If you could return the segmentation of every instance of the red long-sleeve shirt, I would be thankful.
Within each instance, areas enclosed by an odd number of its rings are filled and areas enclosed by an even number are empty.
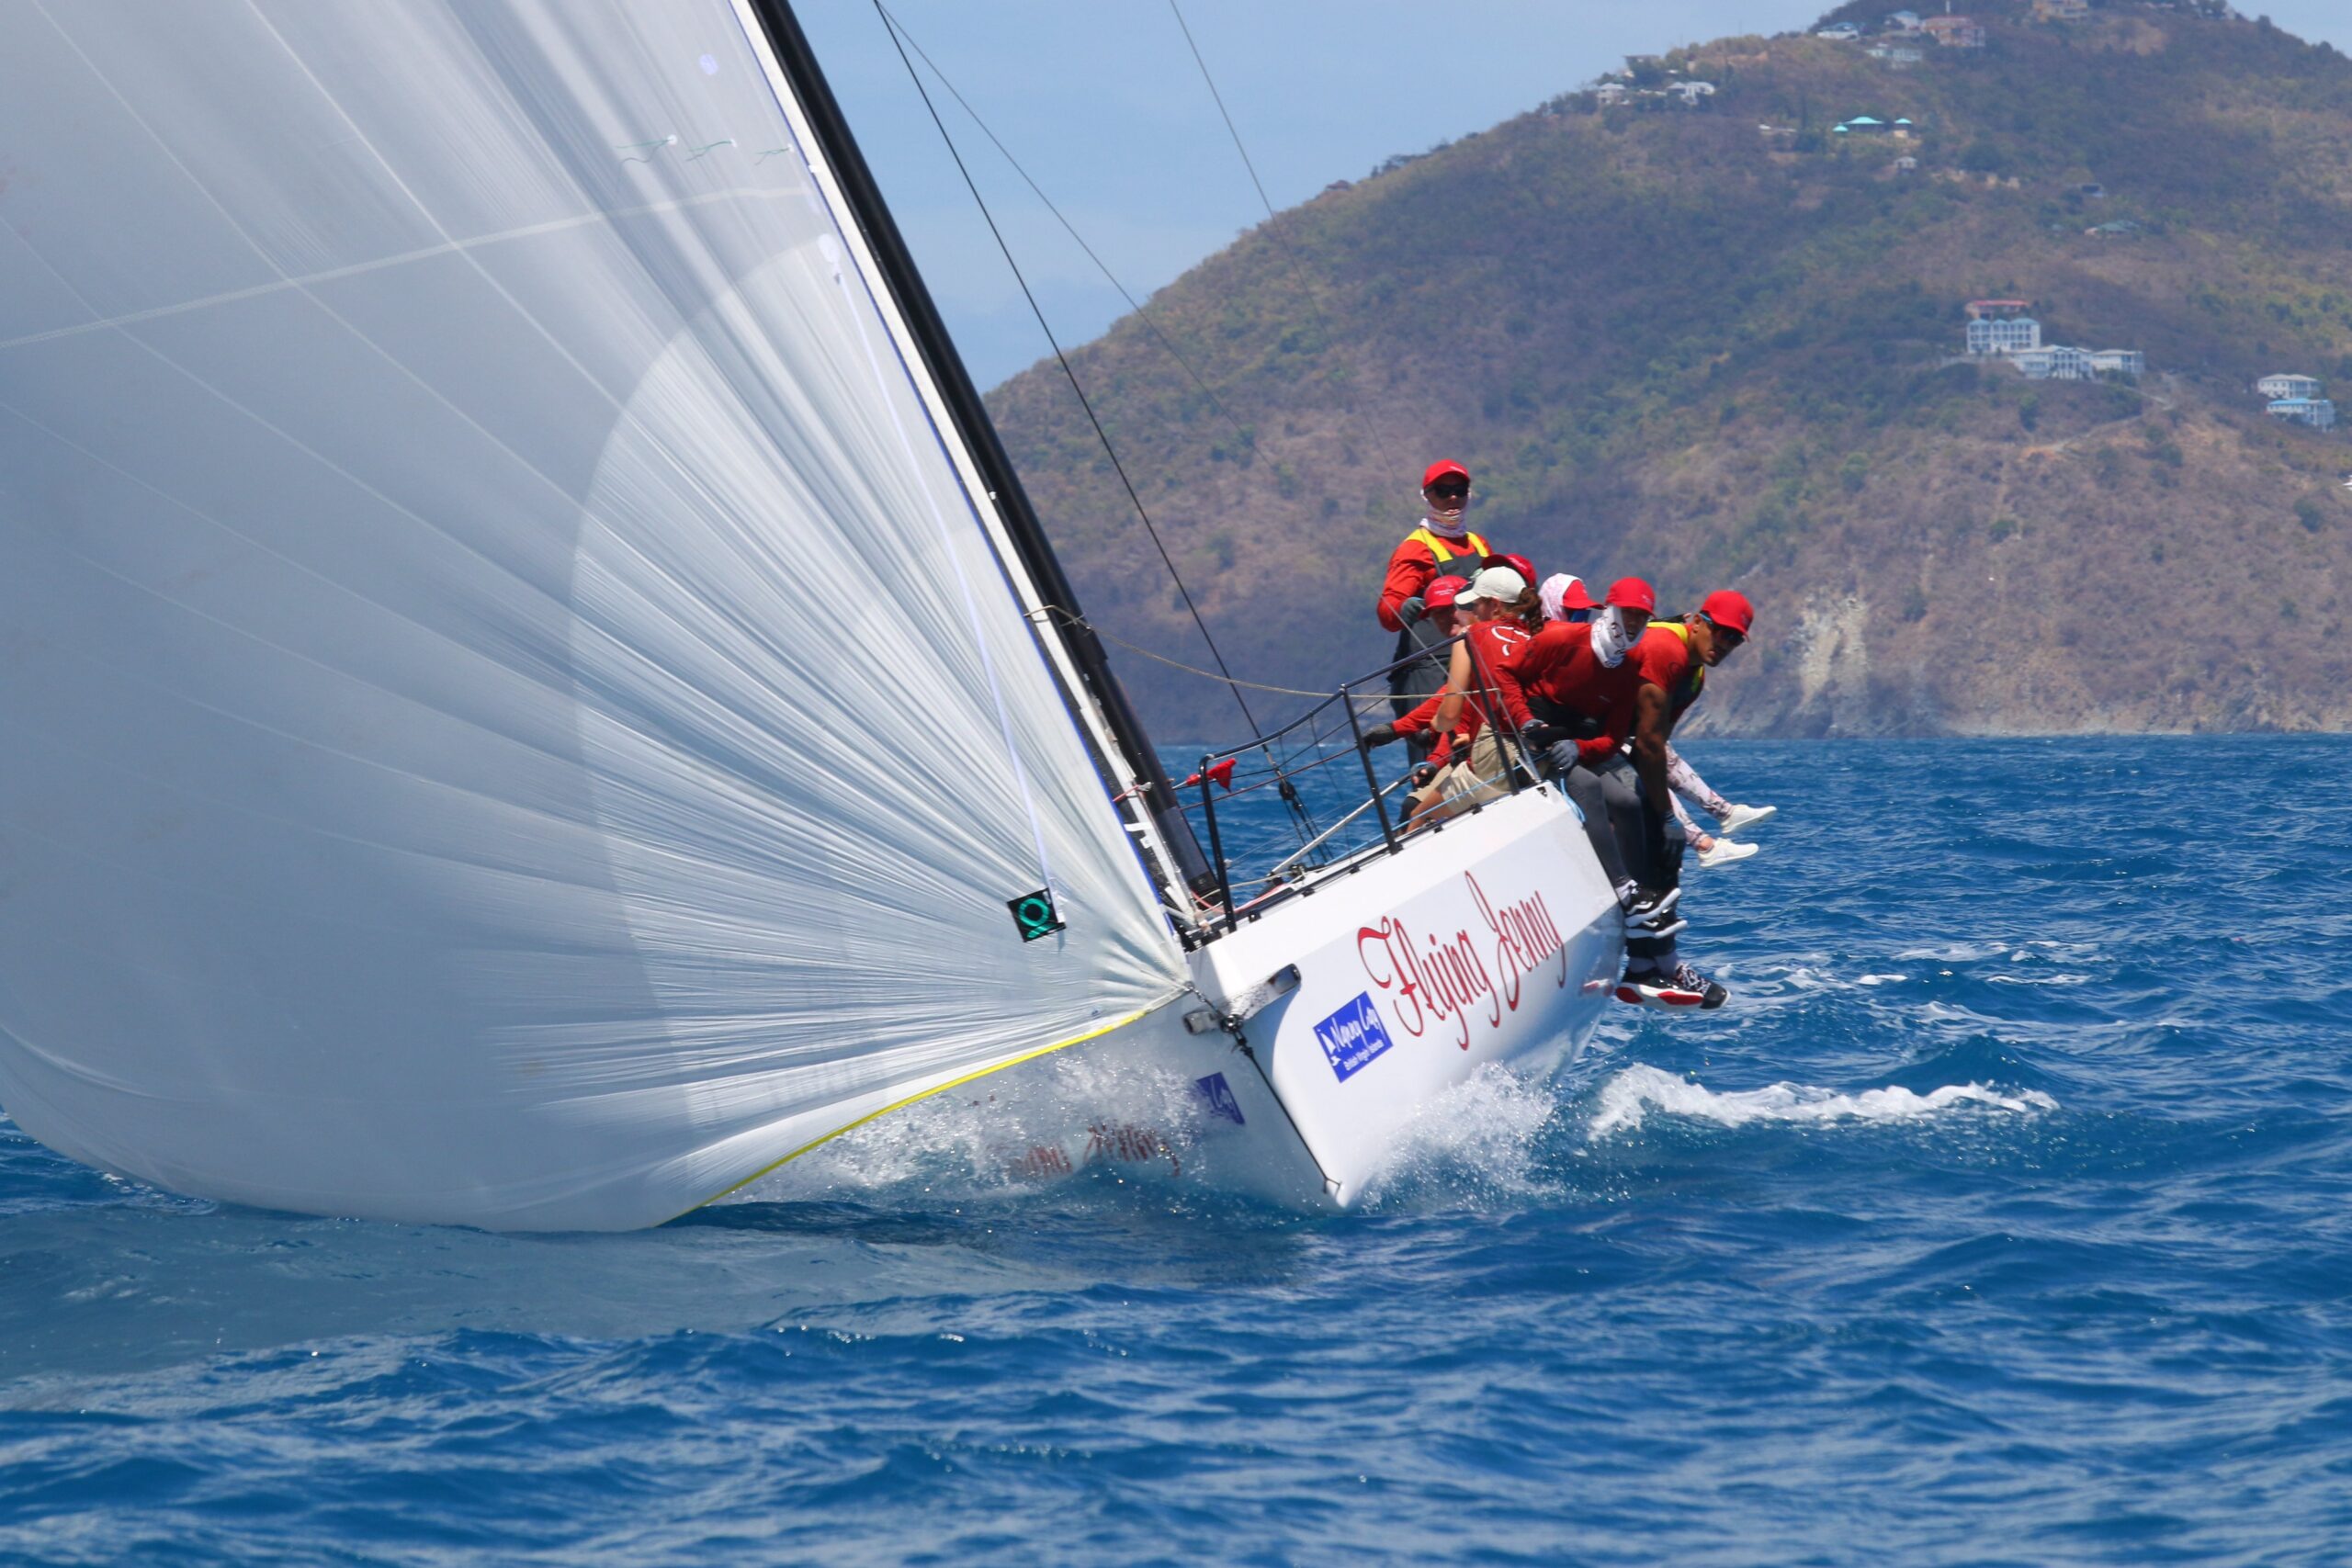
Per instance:
[[[1455,542],[1433,535],[1425,525],[1405,538],[1392,554],[1376,609],[1379,623],[1393,633],[1405,629],[1396,611],[1406,600],[1421,594],[1434,578],[1448,573],[1467,578],[1475,576],[1489,548],[1483,536],[1473,531]],[[1442,563],[1423,536],[1435,538],[1438,546],[1450,553],[1451,559]]]
[[[1551,704],[1602,724],[1602,735],[1575,742],[1579,761],[1599,762],[1618,750],[1633,732],[1637,692],[1645,681],[1638,662],[1629,654],[1614,670],[1602,664],[1591,648],[1589,625],[1553,621],[1535,635],[1515,659],[1497,666],[1490,673],[1504,709],[1520,727],[1535,721],[1526,698],[1531,693]]]

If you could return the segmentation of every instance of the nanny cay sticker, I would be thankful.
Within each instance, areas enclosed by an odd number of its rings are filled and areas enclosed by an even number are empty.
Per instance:
[[[1316,1025],[1317,1039],[1338,1078],[1343,1082],[1390,1048],[1393,1043],[1368,993],[1363,993]]]

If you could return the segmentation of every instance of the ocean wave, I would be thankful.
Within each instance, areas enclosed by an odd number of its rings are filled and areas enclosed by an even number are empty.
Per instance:
[[[1734,1128],[1759,1122],[1910,1122],[1962,1109],[2030,1114],[2055,1111],[2058,1101],[2037,1089],[2007,1092],[1984,1083],[1945,1085],[1923,1094],[1894,1085],[1854,1092],[1782,1082],[1746,1091],[1717,1091],[1647,1065],[1636,1064],[1617,1073],[1602,1085],[1587,1136],[1592,1141],[1641,1127],[1652,1112],[1711,1122]]]

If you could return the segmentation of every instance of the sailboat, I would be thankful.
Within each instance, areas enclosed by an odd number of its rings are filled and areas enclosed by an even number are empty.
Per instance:
[[[1566,801],[1536,779],[1434,831],[1404,832],[1371,783],[1361,840],[1257,874],[1216,850],[1216,797],[1172,783],[1112,675],[793,17],[782,0],[403,0],[364,6],[166,6],[92,0],[21,16],[0,68],[0,1105],[29,1136],[87,1165],[189,1195],[305,1213],[520,1230],[639,1228],[741,1190],[786,1192],[806,1155],[851,1129],[1087,1055],[1178,1076],[1231,1145],[1234,1179],[1301,1204],[1354,1201],[1406,1124],[1487,1062],[1543,1073],[1589,1035],[1622,954],[1621,918]]]

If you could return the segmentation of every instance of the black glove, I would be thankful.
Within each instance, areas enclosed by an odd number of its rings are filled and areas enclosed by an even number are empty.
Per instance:
[[[1360,745],[1366,750],[1391,743],[1399,738],[1393,724],[1383,723],[1363,730],[1360,739]]]
[[[1425,788],[1434,781],[1440,770],[1436,763],[1423,762],[1414,769],[1411,775],[1412,783],[1416,789]]]
[[[1424,618],[1427,610],[1422,596],[1417,595],[1404,601],[1398,605],[1396,614],[1401,625],[1409,626],[1418,623]]]
[[[1540,753],[1548,753],[1554,746],[1568,738],[1558,726],[1538,720],[1522,726],[1520,732],[1524,744],[1532,750]]]

